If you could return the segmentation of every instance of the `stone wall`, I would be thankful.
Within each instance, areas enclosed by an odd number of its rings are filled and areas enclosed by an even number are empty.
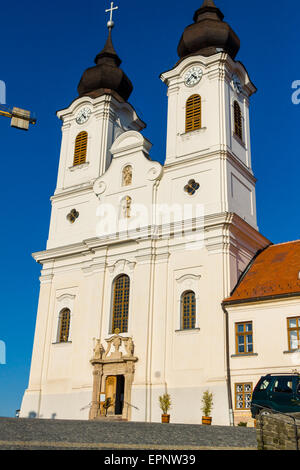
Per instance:
[[[297,439],[298,441],[298,448],[300,451],[300,413],[296,413],[288,415],[283,415],[275,413],[267,415],[263,415],[257,418],[256,423],[258,450],[297,450]],[[296,425],[295,422],[291,416],[296,417]]]

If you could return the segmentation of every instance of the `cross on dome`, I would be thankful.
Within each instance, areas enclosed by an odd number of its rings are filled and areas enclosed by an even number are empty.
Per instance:
[[[114,27],[114,23],[112,17],[113,19],[113,11],[118,9],[120,7],[116,6],[114,8],[114,2],[111,2],[111,6],[110,9],[106,9],[105,11],[106,13],[110,12],[110,19],[107,24],[108,29],[109,28],[113,28]]]

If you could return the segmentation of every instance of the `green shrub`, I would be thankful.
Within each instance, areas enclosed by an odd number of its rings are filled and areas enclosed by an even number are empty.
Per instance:
[[[210,390],[206,390],[203,394],[202,399],[202,411],[204,416],[206,417],[210,417],[213,407],[213,394],[208,391]]]
[[[168,414],[168,412],[171,407],[171,398],[169,394],[167,393],[165,393],[165,394],[159,397],[160,408],[164,414]]]

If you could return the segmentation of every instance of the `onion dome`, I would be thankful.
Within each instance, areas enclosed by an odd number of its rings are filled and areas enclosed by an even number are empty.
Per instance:
[[[204,56],[210,56],[217,53],[221,50],[226,52],[234,59],[238,52],[240,47],[240,41],[238,37],[229,25],[223,21],[224,17],[223,13],[216,7],[213,0],[204,0],[203,5],[194,13],[194,23],[186,27],[180,40],[177,50],[180,60],[191,55],[200,54]]]
[[[111,32],[112,26],[110,26],[108,38],[102,51],[95,57],[95,66],[87,69],[83,74],[78,87],[78,92],[79,96],[89,96],[93,98],[106,94],[111,94],[116,97],[119,101],[127,101],[133,90],[133,86],[131,82],[124,72],[119,68],[121,61],[116,52],[112,43]]]

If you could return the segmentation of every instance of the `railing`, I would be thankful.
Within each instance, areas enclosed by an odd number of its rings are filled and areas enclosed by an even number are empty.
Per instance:
[[[276,419],[278,415],[284,416],[291,419],[293,421],[294,431],[295,431],[296,449],[294,450],[299,450],[299,438],[297,420],[298,419],[300,426],[300,418],[298,418],[288,413],[279,412],[279,411],[272,409],[264,407],[260,405],[255,404],[254,406],[260,409],[258,416],[259,421],[260,425],[260,430],[262,445],[264,445],[263,428],[263,420],[264,412],[265,410],[265,414],[272,418]]]

